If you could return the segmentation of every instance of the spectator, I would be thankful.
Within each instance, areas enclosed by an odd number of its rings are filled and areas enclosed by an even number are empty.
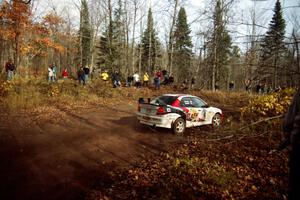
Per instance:
[[[139,76],[138,72],[135,72],[134,76],[133,74],[134,83],[135,81],[135,86],[136,88],[140,88],[141,84],[140,80],[140,76]]]
[[[85,80],[84,80],[85,78],[85,74],[82,66],[78,71],[77,73],[78,77],[79,84],[80,83],[85,84]]]
[[[257,94],[261,94],[262,92],[262,84],[260,83],[259,82],[256,86],[256,92]]]
[[[52,66],[48,68],[48,82],[53,82],[54,81],[53,74],[53,67]]]
[[[104,71],[101,75],[101,79],[105,82],[107,82],[109,79],[109,75],[107,71],[108,70],[104,70]]]
[[[289,183],[288,200],[300,200],[300,189],[299,191],[300,183],[300,162],[299,158],[300,152],[300,87],[299,87],[287,112],[283,123],[284,139],[282,143],[278,146],[277,150],[282,150],[289,146],[292,147],[290,152],[289,159]]]
[[[68,77],[68,72],[66,68],[65,68],[62,73],[62,77],[63,79],[67,79]]]
[[[265,92],[265,84],[261,83],[260,84],[260,89],[259,94],[264,94]]]
[[[149,80],[149,76],[147,72],[146,71],[143,77],[143,85],[147,87],[148,85]]]
[[[172,74],[170,74],[169,79],[169,84],[173,84],[174,82],[174,78]]]
[[[131,87],[133,82],[133,77],[134,76],[128,75],[126,85],[127,87]]]
[[[182,83],[182,89],[188,89],[188,79],[184,79],[184,81]]]
[[[274,92],[274,90],[271,85],[270,87],[269,85],[267,93],[269,94]]]
[[[85,66],[83,69],[84,73],[84,85],[87,84],[89,77],[90,71],[89,67]]]
[[[5,64],[5,68],[7,75],[7,80],[9,80],[9,81],[13,79],[14,72],[15,70],[15,66],[11,58],[9,58],[7,63]]]
[[[218,91],[219,90],[219,86],[216,82],[215,87],[215,91]]]
[[[250,79],[246,79],[244,82],[245,84],[245,88],[246,92],[250,92],[251,90],[251,80]]]
[[[161,82],[162,78],[162,74],[160,70],[157,70],[156,75],[155,73],[155,77],[158,77],[160,80]]]
[[[234,82],[232,81],[230,81],[229,86],[229,90],[232,91],[234,90]]]
[[[114,88],[119,87],[121,86],[120,77],[118,70],[117,72],[116,70],[112,77],[113,85]]]
[[[53,63],[52,67],[53,77],[53,81],[52,79],[53,82],[57,80],[57,75],[56,77],[57,69],[56,65],[57,64]]]
[[[283,89],[279,86],[275,87],[275,90],[273,91],[278,92],[279,92]]]
[[[191,80],[191,89],[194,89],[194,87],[196,83],[196,77],[194,75]]]
[[[164,79],[163,83],[164,85],[168,85],[169,83],[169,76],[166,72],[164,75]],[[166,71],[165,69],[164,71]]]
[[[160,78],[157,76],[154,77],[154,82],[155,90],[159,90],[160,88]]]

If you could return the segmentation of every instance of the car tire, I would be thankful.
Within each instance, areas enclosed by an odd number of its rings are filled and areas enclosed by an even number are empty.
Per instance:
[[[173,129],[173,133],[176,135],[182,136],[184,133],[186,127],[186,123],[184,119],[182,118],[178,118],[178,120],[177,118],[173,124],[172,129]]]
[[[221,115],[218,113],[217,113],[213,116],[212,121],[212,126],[215,128],[217,128],[221,126],[221,120],[222,122]]]

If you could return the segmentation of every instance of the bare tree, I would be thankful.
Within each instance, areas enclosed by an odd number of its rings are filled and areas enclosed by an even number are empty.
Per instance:
[[[172,16],[171,21],[171,25],[169,33],[169,39],[167,53],[168,51],[168,64],[169,72],[171,75],[172,71],[173,59],[174,43],[174,28],[176,20],[178,7],[178,0],[174,0],[174,7]]]

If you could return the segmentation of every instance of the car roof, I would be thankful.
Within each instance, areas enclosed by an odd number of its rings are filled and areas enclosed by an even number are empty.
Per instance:
[[[181,97],[195,97],[195,96],[187,94],[164,94],[161,96],[168,96],[179,97],[183,98]]]
[[[181,98],[188,97],[193,97],[200,98],[205,104],[206,102],[201,98],[193,95],[185,94],[163,94],[162,96],[176,97],[177,99],[181,101],[183,99]]]

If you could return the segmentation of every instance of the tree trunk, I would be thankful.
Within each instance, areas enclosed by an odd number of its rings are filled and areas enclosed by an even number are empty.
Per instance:
[[[168,53],[168,63],[169,71],[170,75],[172,73],[173,63],[173,52],[174,48],[173,44],[174,40],[174,28],[176,20],[177,13],[178,1],[179,0],[175,0],[175,5],[172,18],[172,22],[169,34],[169,38]]]
[[[126,16],[125,21],[125,31],[126,43],[125,47],[126,61],[126,71],[125,69],[126,73],[129,69],[129,22],[128,17],[127,6],[127,2],[128,4],[127,0],[125,0],[125,6],[124,10],[126,11],[125,16]]]
[[[217,56],[217,50],[216,41],[216,37],[214,33],[214,45],[213,43],[214,47],[213,46],[214,50],[213,57],[214,55],[213,61],[212,76],[212,90],[215,91],[216,87],[215,89],[216,77],[216,72]],[[216,30],[216,25],[214,28],[215,32]]]
[[[109,18],[109,23],[108,38],[109,54],[110,63],[112,68],[113,68],[112,51],[112,42],[113,38],[111,37],[113,37],[112,32],[112,22],[113,24],[112,17],[112,11],[111,0],[108,0],[108,4]]]
[[[139,53],[139,71],[138,69],[139,74],[141,74],[142,62],[142,44],[143,30],[143,23],[142,25],[143,16],[141,17],[140,26],[140,34],[141,40],[140,38]]]
[[[148,65],[147,72],[150,73],[151,73],[151,55],[152,41],[152,30],[149,30],[150,37],[149,40],[149,48],[148,61]]]
[[[297,67],[296,66],[297,72],[297,76],[298,78],[297,77],[298,82],[299,83],[297,83],[299,87],[300,85],[300,57],[299,50],[299,46],[296,35],[295,34],[293,29],[292,36],[294,40],[294,44],[296,51]]]
[[[132,40],[132,46],[131,44],[132,52],[132,70],[131,74],[134,74],[135,72],[135,33],[136,23],[137,7],[137,1],[135,0],[134,3],[134,12],[133,25]]]
[[[14,57],[15,69],[17,69],[19,65],[20,48],[20,40],[19,42],[20,38],[20,34],[17,30],[15,38],[15,55]]]

